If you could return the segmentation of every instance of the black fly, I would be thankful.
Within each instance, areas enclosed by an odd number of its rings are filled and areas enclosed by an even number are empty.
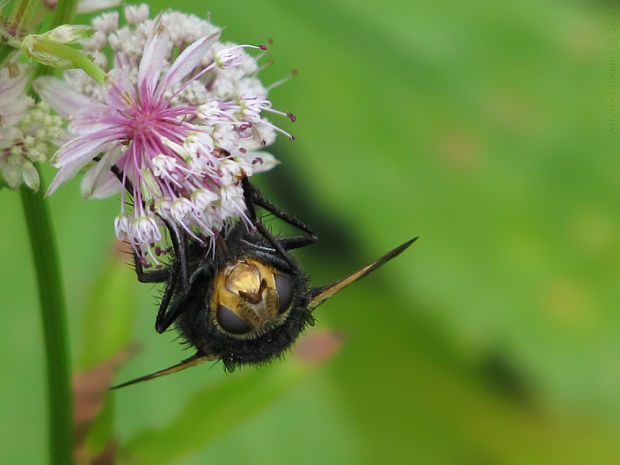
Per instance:
[[[309,287],[309,279],[289,251],[310,245],[318,238],[307,226],[272,204],[244,177],[242,181],[248,217],[256,230],[251,231],[240,221],[230,230],[219,235],[216,244],[216,253],[209,257],[202,245],[164,220],[171,236],[173,261],[167,268],[150,271],[144,270],[139,259],[135,257],[136,272],[140,283],[166,283],[156,320],[156,329],[160,334],[174,324],[185,340],[196,349],[195,355],[173,366],[113,387],[114,389],[176,372],[206,361],[221,360],[229,371],[242,364],[259,364],[279,356],[290,347],[307,325],[314,323],[313,310],[330,297],[348,285],[368,274],[399,254],[418,238],[412,239],[343,279],[322,287]],[[287,238],[275,238],[256,215],[258,206],[305,233],[299,236]],[[121,179],[120,172],[115,166],[112,171]]]

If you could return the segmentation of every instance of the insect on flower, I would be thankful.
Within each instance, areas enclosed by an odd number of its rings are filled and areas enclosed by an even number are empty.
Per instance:
[[[247,178],[274,166],[278,161],[263,149],[274,141],[277,133],[294,137],[267,119],[268,114],[295,120],[294,115],[274,109],[268,95],[271,86],[264,87],[257,77],[259,60],[266,46],[220,43],[221,29],[201,19],[171,11],[161,13],[153,20],[148,19],[148,7],[125,7],[126,25],[119,28],[117,14],[112,13],[93,19],[94,35],[83,47],[92,51],[96,62],[107,71],[103,82],[96,82],[82,70],[66,71],[64,80],[47,76],[35,80],[36,91],[58,114],[68,120],[67,138],[51,161],[59,169],[48,190],[48,194],[86,169],[81,185],[84,197],[103,198],[121,193],[121,210],[114,223],[117,238],[131,243],[139,282],[166,283],[156,320],[156,330],[160,333],[174,325],[188,344],[196,349],[195,355],[174,366],[115,387],[124,386],[172,373],[208,360],[221,360],[228,369],[244,364],[258,364],[280,356],[313,320],[313,310],[335,293],[381,266],[413,243],[412,239],[344,279],[323,287],[309,287],[309,279],[289,251],[312,244],[318,238],[308,227],[267,201]],[[303,232],[299,237],[275,238],[256,215],[260,207]],[[166,232],[172,245],[170,252],[165,251]],[[110,63],[105,47],[110,48],[114,58]]]
[[[50,162],[59,169],[48,190],[48,195],[83,170],[82,192],[85,197],[104,198],[121,193],[120,212],[114,223],[117,237],[130,242],[145,266],[159,263],[154,245],[161,240],[168,224],[213,247],[216,233],[228,222],[245,215],[245,206],[238,178],[267,170],[277,164],[277,160],[263,149],[274,141],[277,133],[293,136],[268,120],[266,114],[295,119],[294,115],[274,109],[268,97],[269,88],[264,87],[256,75],[261,70],[257,63],[267,46],[261,45],[240,45],[220,42],[221,29],[198,18],[168,11],[151,20],[128,6],[126,13],[128,25],[118,29],[117,16],[107,15],[93,22],[97,32],[89,45],[102,63],[108,62],[102,51],[107,43],[114,53],[114,60],[102,83],[98,83],[81,70],[67,71],[62,79],[47,76],[39,78],[34,84],[39,94],[55,111],[68,120],[68,136]],[[123,172],[119,180],[111,171],[113,165]],[[133,207],[127,207],[126,196],[133,198]],[[246,50],[257,52],[257,57],[247,54]]]
[[[156,330],[161,333],[174,324],[185,340],[196,349],[195,355],[173,366],[118,385],[114,389],[174,373],[207,361],[221,360],[229,371],[242,364],[259,364],[278,357],[290,347],[307,325],[314,324],[313,311],[334,294],[380,267],[410,246],[417,238],[408,241],[367,265],[336,282],[320,287],[309,287],[309,278],[288,251],[313,244],[318,237],[305,225],[266,200],[246,177],[242,181],[247,214],[254,230],[248,230],[245,222],[239,221],[227,232],[222,230],[217,240],[215,254],[208,254],[204,247],[192,237],[170,229],[174,258],[169,267],[145,272],[138,258],[135,262],[137,275],[140,282],[166,283],[156,321]],[[299,237],[275,238],[256,215],[258,206],[305,233]]]

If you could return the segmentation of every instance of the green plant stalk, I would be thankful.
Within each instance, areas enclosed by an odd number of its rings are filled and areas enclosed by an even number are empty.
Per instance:
[[[48,396],[48,425],[49,455],[50,463],[54,465],[74,465],[73,394],[72,390],[66,317],[66,309],[60,269],[52,227],[44,196],[43,179],[40,190],[36,193],[23,185],[20,189],[23,209],[27,224],[37,278],[46,357]],[[72,22],[77,5],[77,0],[59,0],[55,10],[51,28]],[[44,74],[49,68],[39,65],[35,70],[35,75]]]
[[[36,0],[18,0],[14,4],[10,14],[7,19],[6,24],[14,28],[19,29],[23,28],[25,22],[27,22],[35,9]]]
[[[79,0],[59,0],[54,10],[54,15],[52,19],[52,22],[49,28],[50,30],[64,24],[69,24],[73,23],[77,7]]]
[[[28,28],[31,23],[32,16],[36,14],[37,7],[38,8],[41,2],[36,0],[28,0],[25,2],[25,8],[23,8],[23,11],[19,11],[19,16],[15,17],[19,22],[17,27],[21,34],[27,31]],[[11,20],[9,20],[9,24],[11,24]]]
[[[46,356],[49,420],[49,444],[50,464],[74,464],[73,451],[74,438],[73,423],[73,399],[70,378],[70,366],[67,331],[65,304],[55,241],[46,203],[41,189],[37,194],[23,185],[20,190],[23,208],[27,223],[37,278]]]

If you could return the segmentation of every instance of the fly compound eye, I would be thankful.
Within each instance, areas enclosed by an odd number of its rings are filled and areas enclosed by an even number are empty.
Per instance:
[[[290,307],[293,297],[293,290],[292,285],[288,277],[278,274],[274,274],[275,284],[276,289],[278,296],[278,311],[280,314],[286,311]]]
[[[252,330],[252,326],[242,319],[230,309],[224,305],[220,304],[217,309],[217,321],[221,328],[226,331],[233,334],[239,335],[247,333]]]

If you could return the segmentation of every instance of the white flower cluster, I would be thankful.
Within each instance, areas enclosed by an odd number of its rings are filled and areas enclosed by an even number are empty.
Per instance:
[[[63,120],[58,116],[52,116],[48,105],[44,103],[34,104],[34,100],[25,94],[25,86],[31,70],[23,64],[10,63],[0,69],[0,171],[5,182],[11,189],[17,189],[24,181],[31,189],[38,190],[40,181],[38,173],[33,163],[47,161],[56,149],[54,144],[59,142],[65,133],[62,127]]]
[[[256,76],[260,68],[256,61],[267,47],[219,42],[221,29],[195,16],[169,11],[150,19],[147,5],[125,7],[125,26],[119,27],[118,13],[106,13],[93,20],[94,34],[84,45],[107,74],[105,85],[98,84],[82,70],[65,71],[65,80],[41,78],[34,84],[39,93],[56,111],[69,120],[69,138],[51,161],[60,170],[50,186],[50,193],[85,167],[91,165],[82,182],[82,194],[92,197],[106,197],[121,191],[121,184],[116,176],[120,173],[133,198],[133,208],[128,212],[123,195],[120,213],[115,222],[117,236],[132,243],[137,253],[145,259],[148,254],[155,263],[154,245],[162,239],[162,219],[169,226],[186,233],[201,243],[212,244],[223,227],[240,217],[247,221],[242,178],[272,168],[277,162],[271,154],[259,150],[274,142],[277,132],[293,137],[263,116],[266,112],[294,119],[293,115],[274,110],[267,97],[268,91]],[[259,49],[257,58],[246,53],[246,49]],[[110,51],[114,57],[109,63],[106,53]],[[111,171],[114,166],[118,169],[115,176]]]

